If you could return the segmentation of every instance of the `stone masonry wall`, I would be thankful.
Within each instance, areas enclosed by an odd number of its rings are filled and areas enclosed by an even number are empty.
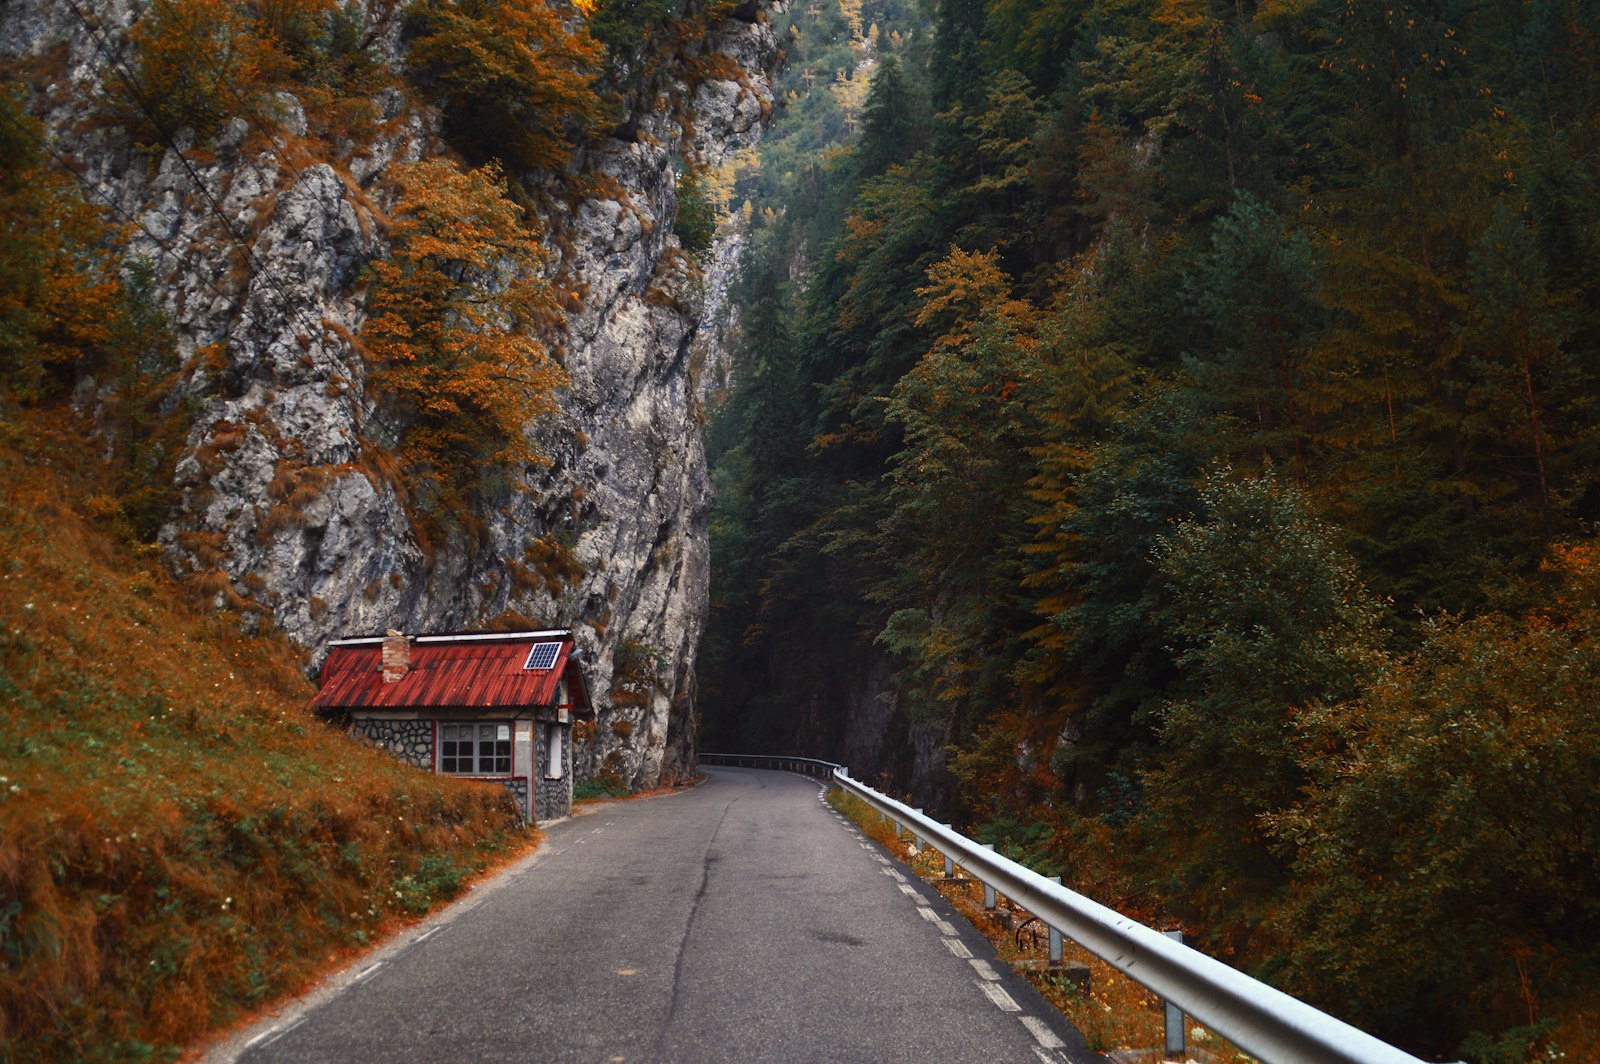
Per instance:
[[[535,804],[535,817],[540,823],[570,815],[572,806],[573,768],[571,761],[571,725],[558,725],[563,734],[563,776],[559,779],[547,779],[543,773],[548,761],[547,725],[541,722],[534,726],[534,758],[533,777],[536,789]]]
[[[506,788],[510,791],[523,815],[524,819],[529,818],[529,804],[528,783],[527,779],[520,777],[512,777],[501,781]]]
[[[428,771],[433,771],[433,722],[429,720],[401,720],[368,719],[352,722],[351,734],[388,751],[401,760]]]
[[[433,720],[409,720],[368,719],[352,722],[351,734],[387,751],[403,761],[430,772],[434,769]],[[501,781],[512,794],[524,817],[530,816],[528,781],[524,778],[512,777]],[[540,802],[544,801],[545,787],[540,783]],[[538,819],[548,819],[541,813]],[[553,816],[567,815],[564,811]]]

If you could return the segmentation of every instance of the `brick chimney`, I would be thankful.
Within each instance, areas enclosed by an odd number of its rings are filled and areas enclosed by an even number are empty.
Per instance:
[[[401,631],[388,630],[383,642],[382,659],[383,680],[386,684],[401,681],[409,671],[409,641]]]

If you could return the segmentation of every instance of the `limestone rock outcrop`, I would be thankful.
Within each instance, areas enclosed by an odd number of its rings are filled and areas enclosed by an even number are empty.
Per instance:
[[[235,119],[203,143],[136,145],[123,127],[91,120],[98,100],[124,93],[126,33],[144,6],[120,0],[12,0],[0,9],[0,54],[23,73],[60,153],[91,195],[131,224],[130,253],[152,263],[189,372],[184,386],[198,416],[177,474],[183,501],[161,539],[174,572],[208,577],[218,603],[284,630],[317,664],[326,641],[344,634],[472,629],[508,615],[575,630],[588,655],[599,726],[574,759],[580,773],[612,772],[633,786],[654,785],[693,766],[694,659],[707,607],[710,486],[701,433],[710,381],[727,373],[717,331],[739,235],[727,232],[697,261],[675,239],[675,155],[712,167],[753,144],[772,105],[768,77],[778,52],[771,30],[754,4],[714,26],[691,50],[723,53],[738,75],[691,84],[669,73],[642,95],[622,133],[583,148],[572,169],[596,175],[609,194],[573,201],[551,196],[545,224],[567,321],[550,340],[569,376],[558,413],[530,427],[550,466],[529,471],[533,490],[512,494],[439,543],[419,539],[394,488],[371,470],[363,442],[383,439],[362,362],[349,343],[363,325],[363,267],[384,254],[385,173],[394,165],[443,150],[437,117],[391,88],[379,96],[371,135],[308,158],[301,100],[281,92],[273,123]],[[398,63],[398,33],[380,36]]]

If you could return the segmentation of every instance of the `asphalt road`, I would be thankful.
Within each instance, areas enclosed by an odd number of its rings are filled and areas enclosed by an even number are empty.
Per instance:
[[[425,927],[371,957],[329,987],[234,1040],[239,1050],[207,1058],[266,1062],[625,1062],[1098,1061],[1026,982],[996,962],[989,944],[937,896],[820,801],[819,784],[785,773],[715,767],[698,789],[646,801],[611,804],[552,826],[539,853]]]

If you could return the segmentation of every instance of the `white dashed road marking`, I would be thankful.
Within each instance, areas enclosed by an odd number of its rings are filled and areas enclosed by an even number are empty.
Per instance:
[[[1009,995],[1005,990],[996,983],[984,981],[975,981],[975,984],[996,1007],[1007,1012],[1020,1012],[1021,1008]]]
[[[1046,1049],[1058,1049],[1064,1046],[1063,1041],[1041,1020],[1033,1016],[1023,1015],[1018,1018],[1032,1035],[1038,1044]]]
[[[352,983],[362,982],[371,976],[384,966],[385,962],[379,961],[359,973],[352,979]]]
[[[245,1045],[245,1049],[255,1048],[259,1045],[263,1049],[307,1021],[303,1017],[285,1026],[270,1029],[249,1040]]]
[[[988,961],[973,957],[971,951],[959,938],[959,932],[925,903],[914,887],[885,857],[873,850],[853,824],[834,810],[833,815],[848,827],[850,832],[881,866],[880,871],[894,880],[902,892],[918,900],[918,915],[936,926],[945,937],[941,940],[952,955],[968,961],[978,978],[974,983],[996,1008],[1009,1013],[1021,1013],[1021,1007],[999,983],[1000,975]],[[1064,1043],[1042,1020],[1022,1014],[1019,1018],[1037,1043],[1033,1050],[1042,1064],[1062,1064],[1062,1056],[1052,1051],[1062,1048]],[[825,796],[819,793],[819,801],[825,801]]]

